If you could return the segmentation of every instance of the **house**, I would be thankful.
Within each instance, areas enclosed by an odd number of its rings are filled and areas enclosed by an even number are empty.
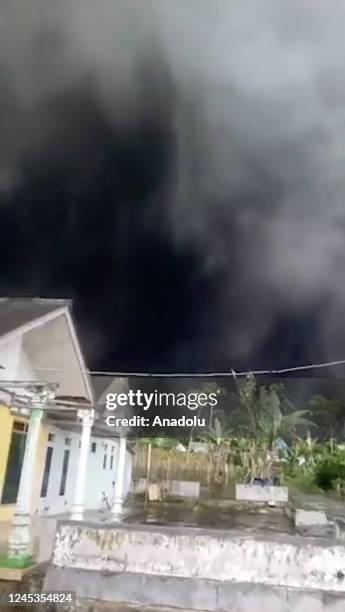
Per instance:
[[[102,417],[107,389],[118,385],[122,388],[127,385],[127,379],[92,378],[88,372],[73,320],[70,301],[62,300],[0,298],[0,536],[9,531],[9,556],[28,556],[30,549],[30,528],[33,517],[51,516],[66,512],[76,519],[82,519],[85,510],[98,510],[104,498],[108,499],[114,519],[121,517],[123,501],[130,488],[132,455],[124,436],[116,438],[116,432],[107,428]]]

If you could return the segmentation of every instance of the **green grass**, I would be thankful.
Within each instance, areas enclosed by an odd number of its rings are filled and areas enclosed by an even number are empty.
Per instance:
[[[306,474],[301,473],[299,474],[295,474],[292,476],[284,476],[284,485],[292,486],[301,491],[307,493],[325,493],[318,486],[315,481],[315,475],[310,473]]]
[[[23,569],[33,565],[33,557],[30,555],[20,555],[11,557],[7,555],[0,555],[0,568],[19,569]]]

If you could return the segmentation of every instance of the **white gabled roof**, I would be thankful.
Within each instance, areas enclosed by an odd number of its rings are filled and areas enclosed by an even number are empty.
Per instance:
[[[61,395],[79,395],[83,397],[90,403],[94,403],[92,387],[71,313],[71,301],[67,300],[32,298],[0,298],[0,365],[4,365],[1,360],[1,347],[5,353],[5,345],[18,338],[22,338],[22,346],[30,358],[30,362],[37,371],[37,377],[42,381],[57,382],[61,388]],[[6,370],[0,370],[1,380],[6,379]],[[76,393],[77,389],[81,393]]]

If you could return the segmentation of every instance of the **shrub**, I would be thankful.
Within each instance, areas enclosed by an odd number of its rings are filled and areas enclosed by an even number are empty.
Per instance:
[[[328,458],[318,464],[316,468],[315,473],[315,480],[318,486],[325,491],[327,491],[333,488],[335,481],[341,481],[345,480],[345,464],[344,460],[339,461],[339,460]]]
[[[294,486],[300,490],[306,493],[315,493],[320,492],[320,488],[316,485],[314,471],[303,472],[301,471],[295,471],[290,474],[283,477],[283,484],[290,486]]]

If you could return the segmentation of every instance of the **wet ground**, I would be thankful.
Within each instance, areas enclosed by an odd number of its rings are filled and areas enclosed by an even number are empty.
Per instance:
[[[307,510],[323,510],[327,515],[330,520],[335,516],[345,516],[345,497],[340,497],[333,492],[321,493],[322,492],[314,493],[307,493],[290,486],[289,489],[289,494],[290,504],[295,508],[303,508]]]
[[[327,538],[333,538],[333,526],[305,530],[295,529],[289,516],[281,506],[273,508],[238,502],[232,499],[202,498],[202,499],[171,503],[151,502],[145,509],[143,504],[129,504],[126,522],[167,526],[176,525],[191,527],[210,528],[230,530],[245,530],[249,532],[279,532],[283,534],[294,534]],[[289,491],[289,507],[310,510],[323,510],[326,514],[329,521],[333,521],[334,517],[345,516],[345,498],[320,492],[316,493],[306,493],[290,486]]]
[[[189,506],[182,503],[150,503],[146,510],[128,517],[126,522],[167,526],[172,525],[178,525],[189,527],[244,530],[256,532],[261,531],[268,532],[295,533],[289,518],[285,514],[282,508],[261,508],[249,509],[237,504],[232,503],[215,506],[198,503],[193,506]]]

